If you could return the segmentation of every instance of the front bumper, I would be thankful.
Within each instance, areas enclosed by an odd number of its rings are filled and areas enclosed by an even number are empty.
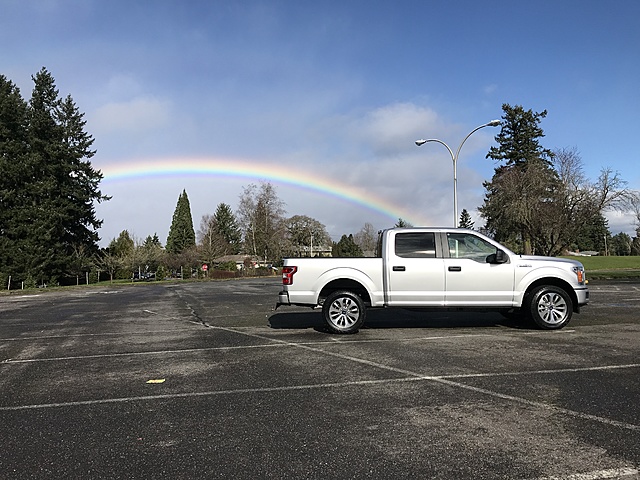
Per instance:
[[[577,298],[577,302],[578,306],[583,306],[588,304],[589,300],[589,291],[587,287],[586,286],[581,288],[575,289],[576,296]]]

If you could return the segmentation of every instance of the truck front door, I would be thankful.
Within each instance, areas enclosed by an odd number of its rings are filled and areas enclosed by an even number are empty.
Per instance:
[[[432,232],[404,232],[400,233],[392,233],[388,241],[390,245],[388,257],[386,274],[387,278],[387,304],[403,306],[442,306],[444,302],[445,270],[443,257],[436,249],[436,234]]]
[[[445,284],[445,305],[450,306],[511,306],[513,298],[514,280],[514,266],[510,261],[505,263],[487,263],[487,257],[496,253],[498,248],[484,239],[471,233],[465,232],[455,233],[451,232],[446,234],[446,243],[449,249],[448,259],[445,251],[444,267],[446,279]]]

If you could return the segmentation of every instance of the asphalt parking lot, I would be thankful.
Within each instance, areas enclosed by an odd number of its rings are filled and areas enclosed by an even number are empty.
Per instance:
[[[280,285],[278,277],[220,282],[112,286],[0,297],[0,479],[45,478],[302,478],[547,479],[588,480],[604,478],[640,479],[640,283],[607,282],[591,284],[591,303],[563,331],[543,332],[527,325],[511,323],[493,313],[430,313],[395,310],[370,310],[367,324],[358,334],[345,337],[323,332],[319,310],[286,307],[273,311]]]

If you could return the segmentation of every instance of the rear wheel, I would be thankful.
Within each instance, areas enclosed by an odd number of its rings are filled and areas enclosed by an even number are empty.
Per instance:
[[[553,286],[539,286],[531,292],[528,308],[528,313],[533,320],[540,328],[549,330],[562,328],[570,321],[573,311],[573,303],[570,297],[563,289]]]
[[[329,330],[334,333],[348,334],[357,332],[364,322],[366,311],[363,300],[357,295],[348,291],[337,291],[330,294],[325,300],[323,304],[323,314],[325,322]]]

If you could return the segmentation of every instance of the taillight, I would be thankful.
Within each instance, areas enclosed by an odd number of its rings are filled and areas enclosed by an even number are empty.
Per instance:
[[[283,285],[292,285],[293,283],[293,276],[296,272],[298,267],[294,266],[285,266],[282,270],[282,281]]]

